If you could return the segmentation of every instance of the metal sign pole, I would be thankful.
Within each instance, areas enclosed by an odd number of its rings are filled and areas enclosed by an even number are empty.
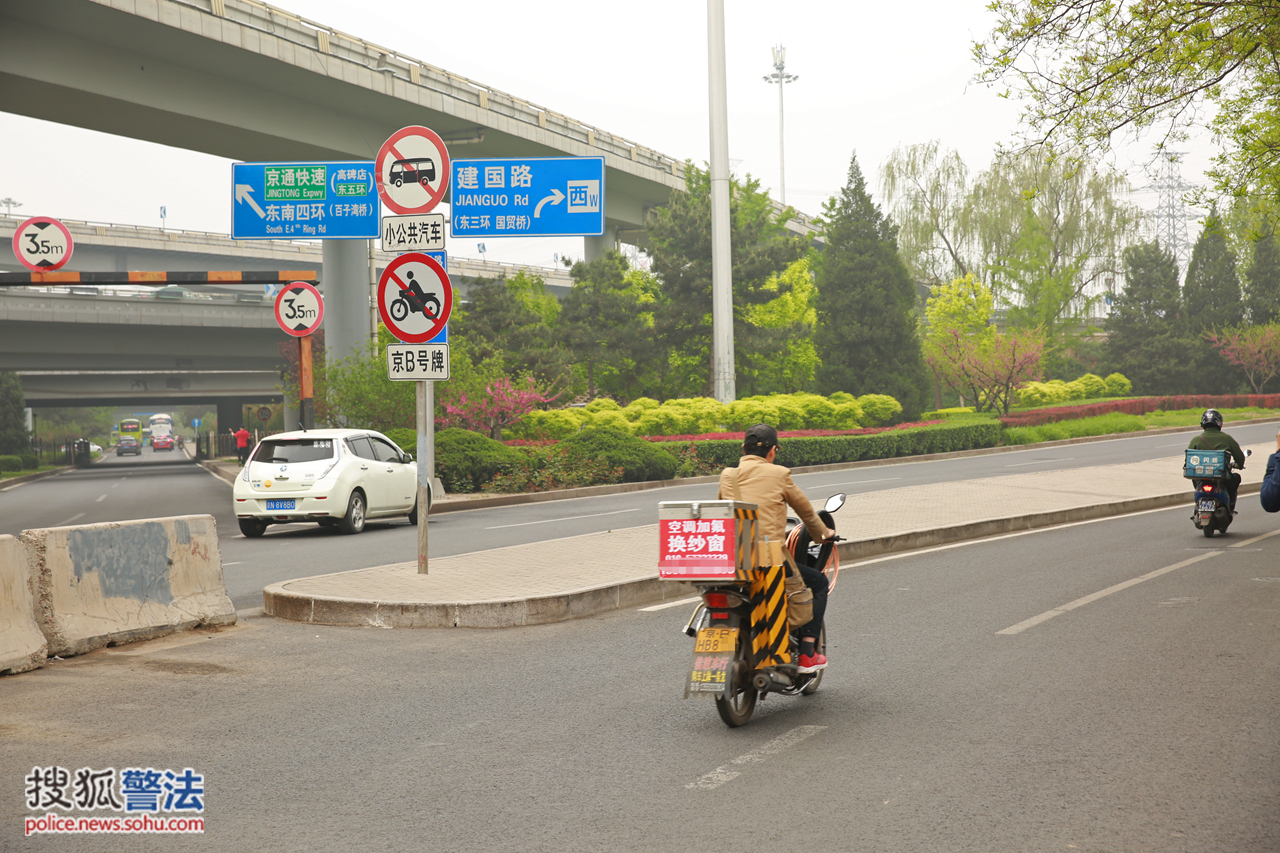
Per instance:
[[[433,437],[433,394],[432,383],[428,381],[418,381],[416,399],[417,459],[418,565],[418,574],[428,574],[428,492],[431,474],[431,445]]]

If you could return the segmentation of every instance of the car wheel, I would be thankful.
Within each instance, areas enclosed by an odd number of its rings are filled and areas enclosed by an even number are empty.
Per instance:
[[[365,496],[358,490],[354,490],[350,497],[346,515],[338,523],[343,534],[359,534],[364,528],[366,511]]]
[[[415,498],[415,503],[409,512],[407,517],[410,525],[416,525],[419,523],[418,514],[418,502]]]
[[[248,518],[242,518],[238,520],[241,532],[248,538],[255,538],[263,535],[267,526],[266,523],[258,519]]]

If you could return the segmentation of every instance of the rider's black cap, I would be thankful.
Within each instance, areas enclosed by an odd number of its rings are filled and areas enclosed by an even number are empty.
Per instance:
[[[769,448],[778,445],[778,436],[775,428],[763,423],[759,423],[747,429],[744,436],[744,448],[748,451],[763,449],[766,453]]]

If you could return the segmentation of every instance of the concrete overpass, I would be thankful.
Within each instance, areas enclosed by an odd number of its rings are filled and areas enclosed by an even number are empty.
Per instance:
[[[392,131],[417,123],[437,130],[457,155],[475,157],[604,156],[606,167],[606,235],[585,241],[588,259],[621,241],[642,244],[647,214],[683,187],[683,162],[622,137],[400,53],[253,0],[0,0],[0,110],[246,161],[371,158]],[[330,338],[340,354],[363,338],[363,297],[369,267],[365,242],[329,240],[323,250],[331,313]],[[796,231],[812,234],[812,224],[802,215],[789,225]]]

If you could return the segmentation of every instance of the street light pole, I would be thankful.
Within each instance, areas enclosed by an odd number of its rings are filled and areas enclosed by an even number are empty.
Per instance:
[[[733,322],[730,208],[730,183],[727,136],[727,83],[724,14],[724,0],[708,0],[709,117],[710,129],[710,176],[712,267],[712,309],[713,331],[712,376],[713,393],[716,400],[728,404],[736,399]]]
[[[798,76],[785,73],[785,47],[780,45],[772,48],[774,73],[763,78],[766,83],[777,84],[779,93],[779,139],[780,161],[780,203],[785,205],[785,165],[784,142],[784,106],[783,91],[785,84],[798,80]]]

